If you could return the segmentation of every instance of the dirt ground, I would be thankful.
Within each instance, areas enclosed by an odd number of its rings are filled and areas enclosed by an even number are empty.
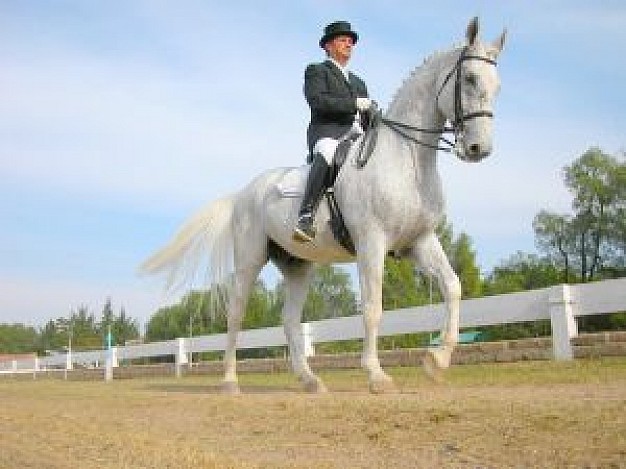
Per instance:
[[[321,373],[331,393],[311,396],[301,392],[293,376],[284,374],[240,376],[244,395],[228,396],[217,394],[219,377],[119,380],[114,383],[0,379],[0,468],[395,468],[626,468],[626,358],[564,362],[542,362],[457,366],[448,372],[446,384],[428,383],[420,370],[409,368],[391,369],[400,390],[399,394],[368,395],[365,374],[358,370]]]

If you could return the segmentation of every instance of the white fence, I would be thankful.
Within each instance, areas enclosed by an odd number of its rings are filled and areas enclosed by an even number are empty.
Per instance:
[[[573,355],[570,339],[577,335],[576,317],[626,311],[626,278],[586,284],[563,285],[537,290],[462,301],[460,326],[464,328],[516,323],[548,319],[551,321],[554,358],[558,360],[572,359]],[[216,334],[144,344],[114,347],[109,351],[103,350],[76,352],[27,360],[0,363],[0,373],[35,373],[40,370],[58,369],[63,370],[72,369],[75,364],[88,367],[105,367],[105,379],[112,379],[112,368],[118,366],[119,361],[151,357],[174,356],[179,371],[180,366],[186,364],[190,353],[225,350],[226,334]],[[444,304],[385,311],[380,328],[380,336],[437,331],[442,327],[444,319]],[[313,354],[314,344],[326,342],[362,338],[364,334],[362,315],[324,320],[302,324],[302,332],[309,355]],[[283,327],[276,327],[241,331],[237,347],[245,349],[287,345]]]

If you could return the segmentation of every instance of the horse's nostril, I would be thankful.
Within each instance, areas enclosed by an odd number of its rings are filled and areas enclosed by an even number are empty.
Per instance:
[[[470,154],[475,155],[479,154],[480,152],[480,145],[478,144],[471,144],[469,148],[470,152]]]

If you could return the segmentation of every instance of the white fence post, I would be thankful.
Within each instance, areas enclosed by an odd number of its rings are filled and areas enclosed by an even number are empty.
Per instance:
[[[553,351],[554,359],[559,360],[569,360],[573,359],[573,350],[571,344],[571,338],[575,337],[578,333],[576,320],[573,313],[573,302],[571,296],[570,285],[564,284],[551,288],[549,295],[549,307],[552,331]]]
[[[302,323],[301,328],[302,340],[304,353],[306,357],[310,357],[315,355],[315,350],[313,345],[312,340],[311,328],[309,323]]]
[[[177,346],[175,358],[176,377],[179,378],[182,376],[182,366],[188,363],[187,342],[186,338],[177,338]]]
[[[112,346],[111,349],[111,355],[112,367],[115,368],[119,367],[118,354],[118,347],[116,346]]]
[[[66,354],[66,370],[71,370],[73,369],[72,352],[69,348]]]
[[[113,374],[112,359],[110,355],[111,354],[110,350],[108,351],[107,352],[107,356],[105,360],[105,373],[104,378],[106,382],[109,382],[113,380]]]
[[[106,382],[112,381],[114,377],[113,368],[119,367],[118,354],[118,346],[112,346],[106,350],[105,367],[105,373],[104,378]]]

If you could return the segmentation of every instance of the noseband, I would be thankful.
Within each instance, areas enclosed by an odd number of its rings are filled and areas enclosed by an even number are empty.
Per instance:
[[[493,112],[489,110],[481,110],[465,114],[463,111],[462,100],[462,63],[468,60],[479,60],[496,66],[497,62],[489,57],[476,55],[468,54],[468,47],[465,45],[455,65],[445,78],[437,93],[435,101],[435,107],[438,107],[439,99],[441,94],[453,75],[455,76],[454,91],[454,119],[449,126],[445,126],[442,128],[433,129],[421,128],[382,117],[380,121],[405,138],[423,146],[443,151],[450,152],[455,148],[456,144],[442,136],[438,137],[440,141],[444,142],[447,146],[435,145],[420,140],[406,132],[409,131],[438,134],[453,133],[455,141],[462,137],[465,127],[465,122],[474,118],[483,117],[493,118]]]

